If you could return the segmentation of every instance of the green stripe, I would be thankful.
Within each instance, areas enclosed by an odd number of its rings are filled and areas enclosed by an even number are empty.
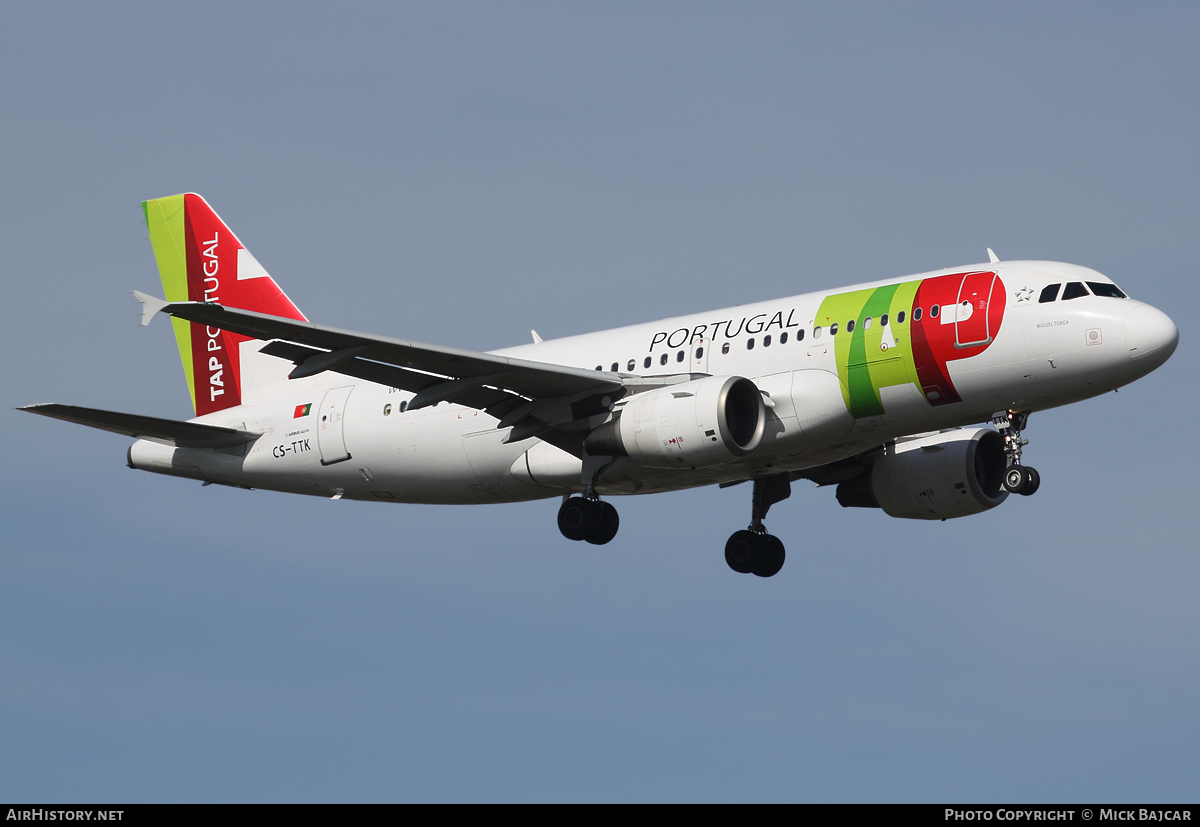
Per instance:
[[[847,410],[857,419],[886,414],[880,395],[880,388],[911,383],[919,387],[909,339],[909,320],[906,316],[921,281],[914,281],[829,296],[822,301],[814,323],[826,327],[836,321],[840,328],[834,344],[835,361]],[[886,351],[880,350],[885,330],[892,334],[896,345]],[[885,329],[879,320],[885,313],[889,314],[889,326]],[[901,310],[906,312],[905,323],[896,323],[896,317]],[[850,319],[855,321],[855,330],[847,334],[846,328]],[[871,316],[873,324],[869,330],[864,327],[864,319]]]
[[[889,310],[892,298],[899,285],[889,285],[873,291],[860,311],[852,337],[848,357],[848,388],[851,414],[856,418],[883,415],[885,411],[877,388],[872,379],[867,347],[868,333],[874,341],[870,361],[879,359],[878,343],[882,331],[877,319]],[[869,332],[862,323],[866,317],[873,317],[873,327]]]
[[[142,206],[164,291],[164,298],[169,302],[188,301],[188,292],[185,238],[185,206],[183,194],[143,202]],[[195,389],[190,330],[190,322],[172,318],[172,322],[191,398],[195,410]]]

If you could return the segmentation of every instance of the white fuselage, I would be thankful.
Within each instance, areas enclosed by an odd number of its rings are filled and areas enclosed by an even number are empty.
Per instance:
[[[603,473],[597,487],[601,494],[646,493],[699,486],[812,467],[847,457],[899,437],[978,423],[1003,410],[1039,411],[1111,391],[1153,370],[1172,353],[1178,332],[1165,314],[1132,299],[1088,295],[1068,301],[1039,302],[1039,294],[1048,283],[1111,282],[1093,270],[1054,262],[1002,262],[815,293],[505,349],[497,353],[540,362],[639,375],[692,373],[749,377],[762,390],[769,403],[767,434],[755,452],[738,460],[706,468],[655,469],[620,458]],[[494,417],[450,402],[414,411],[402,410],[414,394],[329,372],[279,386],[270,394],[195,421],[263,432],[254,443],[235,449],[210,450],[175,448],[140,440],[129,449],[132,467],[225,484],[352,499],[431,503],[479,503],[539,499],[582,490],[580,459],[534,437],[507,445]],[[855,419],[847,402],[845,370],[839,375],[834,337],[817,312],[830,296],[983,269],[999,275],[1007,292],[1002,324],[983,353],[948,363],[949,375],[961,401],[931,405],[934,393],[913,383],[881,387],[882,411]],[[814,336],[814,327],[825,325],[822,337]]]

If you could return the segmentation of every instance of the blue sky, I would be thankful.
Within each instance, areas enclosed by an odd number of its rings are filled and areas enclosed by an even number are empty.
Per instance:
[[[1192,413],[1200,406],[1191,336],[1200,187],[1195,4],[454,4],[7,4],[0,6],[0,97],[3,422],[7,452],[0,484],[0,799],[63,801],[444,800],[1195,801],[1200,770],[1200,616]],[[311,319],[343,327],[483,350],[573,333],[980,260],[989,245],[1003,258],[1046,258],[1093,266],[1176,319],[1181,348],[1160,371],[1117,393],[1032,417],[1026,459],[1043,473],[1040,494],[969,519],[926,525],[838,507],[831,492],[798,485],[767,523],[788,544],[788,566],[771,581],[733,576],[720,557],[725,537],[749,519],[747,488],[621,499],[622,534],[602,549],[564,542],[554,526],[555,502],[460,508],[330,502],[160,478],[124,468],[125,439],[13,412],[16,405],[53,400],[179,418],[191,415],[169,325],[140,328],[131,289],[161,292],[138,202],[188,190],[202,193]]]

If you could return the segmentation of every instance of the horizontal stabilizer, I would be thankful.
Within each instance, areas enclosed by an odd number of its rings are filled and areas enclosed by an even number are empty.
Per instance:
[[[133,295],[142,303],[142,313],[141,326],[147,326],[155,315],[163,308],[167,306],[168,302],[138,291],[132,291]]]
[[[213,449],[234,447],[254,441],[260,433],[224,427],[101,410],[62,404],[48,403],[26,406],[18,409],[140,439],[144,439],[176,447]]]

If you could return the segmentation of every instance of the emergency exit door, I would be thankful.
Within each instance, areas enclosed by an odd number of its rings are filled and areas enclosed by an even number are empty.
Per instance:
[[[710,343],[706,337],[704,338],[694,339],[690,344],[690,372],[695,373],[708,373],[708,365],[709,359]]]

